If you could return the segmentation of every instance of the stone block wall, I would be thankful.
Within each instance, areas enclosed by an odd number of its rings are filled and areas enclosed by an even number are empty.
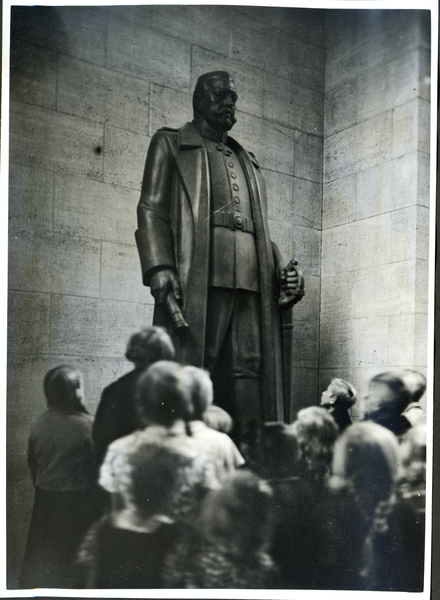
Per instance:
[[[350,380],[362,394],[366,391],[369,378],[379,372],[397,367],[414,367],[425,373],[427,354],[429,208],[430,27],[428,11],[334,11],[326,14],[326,52],[322,231],[320,359],[320,388],[324,389],[333,375]]]
[[[47,370],[60,363],[73,363],[84,372],[88,408],[94,414],[102,388],[131,367],[124,357],[126,339],[139,326],[151,323],[153,304],[148,289],[143,287],[135,242],[136,212],[145,158],[152,134],[162,126],[177,127],[192,118],[191,94],[197,77],[208,70],[227,69],[234,75],[239,96],[237,122],[232,135],[259,158],[268,187],[271,234],[288,260],[293,255],[300,262],[307,280],[307,300],[296,306],[294,335],[297,341],[292,367],[301,405],[314,403],[317,395],[321,269],[322,146],[324,127],[324,52],[320,11],[279,8],[216,6],[129,6],[121,7],[14,7],[12,12],[10,122],[8,409],[8,587],[16,587],[32,504],[32,488],[26,464],[27,439],[31,422],[45,407],[41,383]]]
[[[32,420],[45,409],[41,384],[46,370],[60,363],[74,363],[84,372],[88,408],[94,414],[102,388],[132,367],[123,357],[129,333],[152,320],[153,302],[148,289],[143,287],[135,242],[136,210],[146,153],[153,133],[162,126],[177,127],[192,118],[191,95],[198,75],[209,70],[226,69],[235,77],[239,98],[233,136],[258,157],[268,187],[270,231],[286,258],[296,257],[306,276],[306,298],[295,307],[294,346],[291,367],[296,395],[292,412],[316,402],[332,376],[345,377],[363,393],[371,375],[392,367],[426,368],[429,192],[429,108],[430,38],[428,14],[422,11],[330,10],[219,6],[117,6],[111,7],[15,7],[12,12],[10,109],[7,488],[8,534],[8,587],[16,587],[32,504],[32,488],[26,464],[27,437]]]

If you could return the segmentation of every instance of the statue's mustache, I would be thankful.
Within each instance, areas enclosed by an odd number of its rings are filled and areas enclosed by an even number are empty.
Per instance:
[[[227,108],[226,108],[219,111],[219,116],[224,116],[222,115],[228,114],[233,122],[234,124],[236,121],[236,120],[233,109]]]

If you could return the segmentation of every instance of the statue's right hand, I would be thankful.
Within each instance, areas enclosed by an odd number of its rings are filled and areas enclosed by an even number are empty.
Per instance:
[[[177,301],[180,301],[182,296],[180,283],[178,278],[174,271],[169,269],[158,270],[151,278],[150,283],[151,292],[153,296],[158,304],[164,304],[169,292],[173,292],[174,296]]]

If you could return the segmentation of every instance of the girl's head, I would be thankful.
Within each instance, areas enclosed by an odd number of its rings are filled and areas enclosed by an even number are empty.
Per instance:
[[[135,364],[136,368],[147,368],[156,361],[165,360],[173,360],[175,355],[174,347],[170,337],[163,328],[155,326],[149,326],[141,329],[133,334],[128,341],[126,352],[126,358]]]
[[[190,419],[198,420],[202,420],[204,413],[212,403],[213,399],[213,386],[212,381],[208,372],[200,368],[193,366],[183,366],[181,372],[182,377],[185,381],[185,385],[190,395],[193,412]]]
[[[314,406],[299,410],[298,416],[292,427],[298,441],[301,453],[301,461],[306,471],[315,479],[320,480],[329,473],[333,456],[334,445],[338,435],[338,428],[333,418],[326,409]]]
[[[222,488],[209,493],[202,505],[201,517],[199,523],[206,538],[213,543],[224,544],[246,554],[257,552],[270,542],[271,528],[270,512],[271,496],[271,491],[268,485],[248,470],[240,470],[224,479]]]
[[[45,376],[43,386],[48,407],[66,411],[78,411],[87,413],[86,409],[83,405],[84,396],[83,381],[81,372],[73,367],[66,365],[61,365],[48,371]]]
[[[140,377],[138,381],[138,387],[139,397],[144,416],[147,422],[166,426],[170,426],[178,420],[188,421],[193,411],[188,383],[182,367],[178,363],[170,361],[158,361],[149,367]]]
[[[333,476],[331,482],[333,488],[345,487],[356,494],[367,513],[372,515],[379,502],[388,499],[393,491],[397,473],[397,462],[398,444],[397,439],[391,431],[377,424],[370,422],[355,423],[346,429],[336,444],[333,462]]]

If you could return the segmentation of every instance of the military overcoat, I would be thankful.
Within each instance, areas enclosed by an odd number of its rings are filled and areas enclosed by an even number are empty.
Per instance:
[[[150,286],[151,276],[160,268],[173,269],[178,275],[182,290],[182,312],[190,328],[191,336],[185,343],[177,343],[178,358],[181,362],[203,367],[206,321],[208,286],[210,215],[210,183],[208,157],[202,138],[194,123],[188,123],[178,130],[163,129],[156,132],[151,141],[146,161],[140,200],[138,206],[138,228],[135,235],[140,257],[144,285]],[[262,303],[262,401],[265,420],[283,420],[283,374],[280,313],[278,304],[279,290],[275,261],[279,260],[279,250],[271,241],[268,227],[266,189],[256,158],[248,153],[232,138],[228,137],[227,144],[231,146],[242,164],[248,184],[254,221]],[[155,305],[154,324],[170,326],[163,306]]]

